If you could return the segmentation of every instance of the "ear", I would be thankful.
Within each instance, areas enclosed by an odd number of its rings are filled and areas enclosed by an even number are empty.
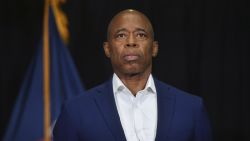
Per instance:
[[[110,50],[109,43],[108,42],[104,42],[103,45],[104,50],[105,54],[109,59],[110,57]]]
[[[153,57],[156,57],[158,53],[158,41],[154,41],[153,43],[152,54]]]

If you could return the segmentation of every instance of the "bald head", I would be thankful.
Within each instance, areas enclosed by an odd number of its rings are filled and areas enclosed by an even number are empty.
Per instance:
[[[153,40],[154,36],[154,33],[152,25],[150,21],[146,15],[139,11],[131,9],[127,9],[122,11],[121,11],[114,16],[110,22],[108,26],[107,33],[107,40],[111,39],[110,38],[111,32],[114,26],[114,24],[119,24],[119,22],[120,20],[125,18],[129,16],[130,15],[131,15],[135,16],[138,20],[142,20],[147,26],[150,33],[152,37]]]
[[[145,77],[147,79],[151,72],[152,64],[152,58],[157,56],[158,50],[158,42],[154,40],[153,35],[153,29],[151,24],[148,18],[142,13],[138,11],[129,9],[130,10],[125,10],[120,12],[112,18],[108,28],[107,42],[104,42],[103,45],[104,50],[107,57],[110,58],[113,69],[115,74],[117,74],[119,78],[125,78],[123,79],[134,77],[138,78]]]

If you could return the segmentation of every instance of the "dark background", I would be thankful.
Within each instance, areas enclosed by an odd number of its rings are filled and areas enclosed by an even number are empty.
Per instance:
[[[102,48],[102,42],[105,41],[107,23],[115,13],[123,9],[132,8],[142,11],[151,19],[155,30],[156,38],[159,42],[160,47],[158,57],[154,60],[153,73],[157,78],[176,87],[204,98],[213,127],[214,137],[215,141],[250,141],[250,116],[249,91],[250,53],[250,6],[249,1],[237,0],[227,0],[223,1],[219,0],[68,0],[68,2],[62,7],[68,16],[71,35],[69,46],[70,51],[74,59],[84,85],[88,89],[106,80],[113,73],[109,62],[104,55]],[[35,51],[41,37],[43,12],[43,0],[13,0],[9,1],[5,0],[0,2],[0,124],[0,137],[2,136],[6,127],[25,73]]]

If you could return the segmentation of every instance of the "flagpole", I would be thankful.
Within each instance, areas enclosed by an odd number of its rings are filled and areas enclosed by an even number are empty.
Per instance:
[[[51,136],[50,127],[51,123],[50,106],[50,64],[49,39],[49,10],[50,0],[45,0],[44,10],[43,31],[43,84],[44,110],[44,141],[49,141],[51,140]]]

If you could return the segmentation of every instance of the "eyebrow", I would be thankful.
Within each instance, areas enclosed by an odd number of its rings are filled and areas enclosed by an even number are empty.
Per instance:
[[[116,34],[123,31],[128,31],[124,28],[121,28],[117,30],[116,29],[115,34]]]
[[[141,28],[136,28],[135,32],[141,31],[147,33],[147,31],[145,29]],[[114,32],[117,33],[124,31],[127,31],[127,29],[125,28],[121,28],[116,31]]]
[[[136,31],[141,31],[147,33],[147,31],[145,29],[141,28],[136,28]]]

